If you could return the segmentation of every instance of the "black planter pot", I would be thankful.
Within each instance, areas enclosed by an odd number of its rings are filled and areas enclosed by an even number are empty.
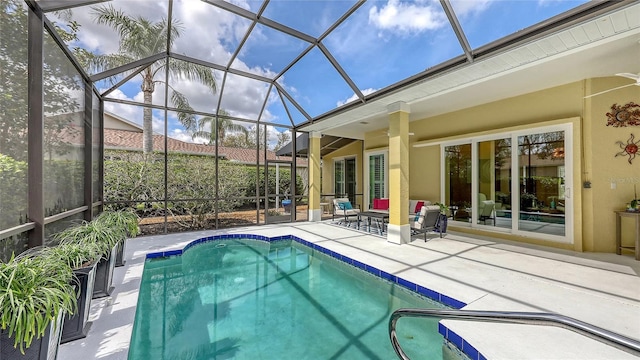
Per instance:
[[[445,234],[447,229],[448,223],[448,219],[447,215],[443,214],[440,214],[438,220],[437,219],[436,231],[439,232],[442,238],[442,234]]]
[[[94,290],[97,262],[91,265],[80,269],[74,270],[74,275],[77,280],[73,285],[79,287],[80,293],[78,300],[76,313],[70,316],[64,316],[63,329],[61,343],[64,343],[86,337],[92,323],[88,321],[90,308]]]
[[[93,299],[109,296],[114,288],[112,285],[113,275],[116,259],[117,245],[112,248],[112,249],[108,258],[102,258],[98,263],[96,268],[95,279],[95,283],[93,293]]]
[[[115,265],[116,267],[120,267],[125,265],[124,255],[126,247],[126,238],[119,242],[117,246],[116,259]]]
[[[26,360],[55,360],[57,356],[61,336],[63,315],[62,313],[57,317],[57,322],[54,327],[51,326],[55,323],[50,322],[45,331],[44,335],[40,338],[34,338],[30,347],[25,349],[25,354],[22,354],[19,347],[17,348],[14,347],[14,337],[8,338],[8,331],[2,331],[0,335],[0,359],[5,360],[11,360],[15,359]]]

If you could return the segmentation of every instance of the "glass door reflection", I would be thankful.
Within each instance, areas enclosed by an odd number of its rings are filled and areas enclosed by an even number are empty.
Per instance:
[[[512,212],[511,181],[511,138],[504,138],[500,139],[477,142],[478,150],[478,184],[477,205],[476,207],[478,224],[494,226],[511,229],[512,225],[511,216]]]
[[[564,131],[556,131],[543,133],[531,134],[518,137],[518,165],[520,194],[519,195],[519,209],[518,230],[527,231],[562,236],[566,235],[565,213],[566,209],[565,196],[565,136]]]

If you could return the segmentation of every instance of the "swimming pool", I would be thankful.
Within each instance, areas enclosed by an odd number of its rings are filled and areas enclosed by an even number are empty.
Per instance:
[[[389,340],[387,324],[391,312],[402,307],[420,307],[441,308],[446,306],[418,295],[393,282],[382,279],[385,274],[372,275],[366,265],[352,261],[348,264],[336,254],[311,248],[288,237],[269,242],[252,239],[233,238],[196,240],[182,251],[149,254],[143,274],[128,359],[339,359],[396,359]],[[403,349],[414,358],[441,358],[443,341],[436,320],[418,319],[404,319],[398,328]]]

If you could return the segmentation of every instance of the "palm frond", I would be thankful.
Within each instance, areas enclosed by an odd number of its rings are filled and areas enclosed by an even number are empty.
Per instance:
[[[215,136],[211,136],[215,134],[208,131],[196,131],[192,133],[192,139],[200,138],[209,139],[208,144],[211,145],[215,143]]]
[[[198,122],[198,129],[201,131],[206,131],[205,129],[205,125],[210,124],[210,127],[211,131],[212,131],[215,124],[215,117],[208,116],[204,116],[200,118]]]
[[[100,72],[109,69],[124,65],[136,60],[126,54],[119,53],[117,54],[112,54],[94,55],[90,60],[90,70],[96,72]]]
[[[174,89],[172,89],[171,95],[170,99],[172,104],[179,110],[193,110],[190,105],[185,95]],[[178,119],[185,128],[190,131],[195,131],[197,127],[197,123],[196,116],[190,113],[179,111],[177,115]]]
[[[169,42],[169,48],[171,48],[176,39],[180,37],[181,32],[184,28],[179,20],[174,18],[171,23],[171,32]],[[161,21],[154,24],[154,30],[158,33],[162,33],[166,34],[168,26],[167,23],[167,19],[163,18]],[[166,36],[162,38],[163,43],[154,44],[155,47],[164,49],[166,45]],[[161,38],[158,38],[159,43]]]
[[[93,12],[94,18],[97,24],[106,25],[115,29],[118,33],[121,39],[125,39],[131,34],[135,32],[137,26],[135,19],[127,15],[122,10],[117,10],[110,4],[108,5],[100,6],[93,8]]]
[[[212,93],[215,94],[217,90],[217,86],[214,74],[212,69],[205,66],[177,60],[173,60],[169,62],[170,72],[174,75],[187,79],[187,80],[198,81],[211,89]]]

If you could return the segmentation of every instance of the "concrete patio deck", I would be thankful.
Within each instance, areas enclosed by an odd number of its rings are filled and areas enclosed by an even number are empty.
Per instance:
[[[483,310],[551,312],[565,315],[640,340],[640,261],[635,261],[631,255],[578,253],[451,233],[442,238],[435,237],[425,243],[420,236],[408,245],[397,245],[386,242],[384,238],[325,222],[271,225],[142,237],[127,242],[126,267],[115,268],[114,281],[115,289],[111,296],[93,301],[91,312],[92,326],[87,337],[61,346],[58,358],[63,360],[126,359],[132,330],[140,282],[146,253],[181,248],[194,239],[217,234],[256,234],[268,236],[294,235],[413,282],[468,304],[464,309]],[[564,329],[543,326],[503,324],[450,320],[445,320],[447,326],[461,336],[488,359],[638,359],[632,355]]]

